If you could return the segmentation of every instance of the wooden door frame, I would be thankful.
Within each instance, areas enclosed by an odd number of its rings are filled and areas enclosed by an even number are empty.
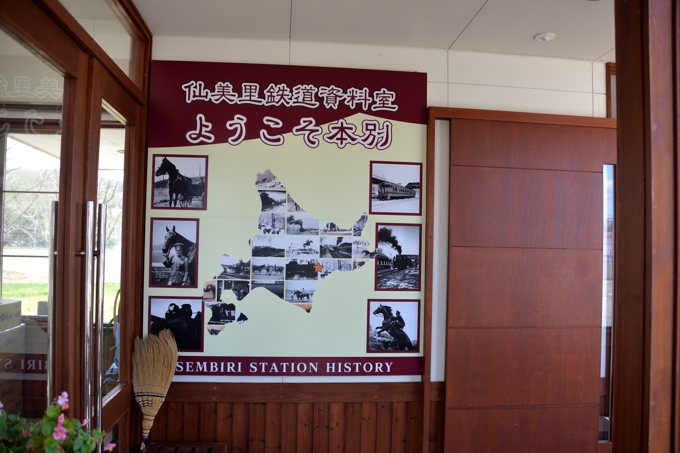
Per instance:
[[[0,0],[0,27],[16,39],[64,77],[64,108],[61,171],[59,217],[73,216],[72,225],[58,230],[59,249],[68,252],[57,255],[58,274],[57,299],[65,301],[81,301],[83,296],[80,283],[84,271],[83,260],[74,252],[83,248],[84,204],[85,196],[96,200],[96,193],[90,193],[96,185],[86,179],[87,170],[83,162],[96,169],[96,155],[87,150],[98,148],[102,97],[128,120],[124,193],[123,253],[132,264],[124,267],[121,277],[121,318],[126,336],[121,339],[120,357],[131,358],[132,340],[142,332],[140,308],[136,302],[140,300],[143,291],[142,280],[145,178],[146,162],[146,123],[151,51],[151,33],[130,0],[108,0],[133,38],[133,54],[131,64],[131,78],[126,75],[57,0]],[[58,329],[55,344],[62,365],[61,372],[54,377],[54,389],[69,391],[71,403],[70,416],[83,419],[82,380],[83,346],[80,333],[84,324],[81,308],[73,303],[56,307],[54,323],[65,328]],[[106,400],[115,402],[104,407],[105,429],[109,430],[120,420],[124,420],[129,428],[121,431],[122,451],[130,451],[131,439],[139,438],[139,412],[127,410],[136,406],[131,389],[131,360],[120,368],[121,385]],[[88,173],[96,179],[96,171]]]
[[[680,353],[678,295],[678,183],[680,172],[678,165],[679,116],[678,90],[680,86],[680,58],[678,44],[680,37],[680,7],[673,0],[616,0],[615,8],[617,79],[618,153],[616,237],[616,303],[614,323],[613,420],[612,435],[614,452],[667,452],[680,450],[680,386],[678,371]]]

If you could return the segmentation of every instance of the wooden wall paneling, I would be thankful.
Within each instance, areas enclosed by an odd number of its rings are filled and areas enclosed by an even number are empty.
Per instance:
[[[345,409],[345,404],[341,403],[330,403],[329,412],[329,452],[334,452],[339,453],[344,451]]]
[[[313,450],[313,434],[314,412],[314,407],[313,403],[300,403],[298,406],[297,440],[297,451],[301,453],[311,453]]]
[[[577,249],[602,249],[602,234],[592,234],[602,230],[602,175],[597,173],[525,170],[516,169],[451,166],[451,177],[449,241],[450,246],[570,248]]]
[[[370,402],[361,404],[361,428],[360,432],[361,440],[361,453],[374,453],[376,449],[376,432],[377,428],[376,423],[376,403]]]
[[[499,329],[450,329],[447,349],[451,351],[447,359],[465,366],[449,367],[450,373],[447,377],[447,408],[456,408],[508,406],[568,405],[599,404],[599,350],[601,335],[601,328],[521,329]],[[596,416],[590,421],[597,427],[598,421]]]
[[[233,413],[233,405],[230,403],[217,403],[215,408],[216,412],[216,426],[215,441],[220,442],[225,442],[231,445],[235,445],[236,443],[233,436],[233,422],[234,418]]]
[[[599,426],[591,421],[597,417],[598,405],[586,406],[505,408],[473,409],[447,409],[446,432],[452,434],[447,442],[447,448],[458,453],[497,453],[520,452],[581,453],[598,453],[597,432]]]
[[[183,417],[183,438],[184,442],[199,441],[199,415],[200,417],[199,403],[192,403],[188,402],[184,404]]]
[[[448,325],[452,327],[511,327],[515,326],[532,327],[601,327],[597,321],[602,309],[588,302],[600,297],[602,290],[602,250],[574,250],[454,247],[450,250],[448,286],[457,290],[451,293],[447,310]],[[517,282],[532,282],[529,286]],[[481,282],[476,285],[466,284],[469,282]],[[512,274],[506,271],[513,268]]]
[[[377,403],[376,411],[376,425],[377,429],[376,436],[376,453],[391,453],[391,449],[392,431],[391,433],[392,423],[392,402],[386,402],[384,403]]]
[[[246,403],[233,403],[232,408],[233,413],[232,420],[232,451],[237,452],[247,452],[249,444],[249,405]]]
[[[149,441],[157,441],[162,442],[167,440],[167,434],[168,430],[167,421],[167,416],[168,404],[163,404],[156,415],[154,419],[154,423],[149,435]]]
[[[217,424],[217,418],[216,403],[200,403],[199,408],[199,426],[198,439],[203,442],[216,442]]]
[[[329,438],[328,440],[329,431],[330,403],[324,403],[314,403],[313,408],[314,415],[313,420],[313,452],[328,452]]]
[[[249,452],[256,453],[264,452],[265,448],[265,423],[266,405],[263,403],[250,403],[249,406],[248,433],[249,431]]]
[[[267,403],[265,410],[265,440],[264,451],[269,452],[277,452],[281,451],[281,426],[282,422],[281,418],[282,414],[282,405],[278,403]]]
[[[449,164],[464,166],[488,166],[508,168],[542,169],[547,170],[602,172],[603,157],[605,162],[614,162],[616,158],[616,145],[615,122],[610,127],[586,128],[577,126],[484,121],[465,119],[453,119],[451,123],[451,136],[455,141],[456,152],[451,155]],[[598,152],[586,152],[591,149]]]
[[[444,412],[445,403],[442,401],[432,401],[430,408],[430,422],[428,433],[429,453],[440,453],[444,451]]]
[[[359,452],[361,448],[362,413],[362,407],[361,403],[345,403],[345,439],[344,443],[346,452]]]
[[[184,403],[169,403],[167,409],[167,425],[168,429],[167,436],[167,441],[178,442],[184,440]]]
[[[406,447],[406,452],[413,453],[422,452],[422,442],[421,442],[423,430],[422,421],[423,409],[423,405],[422,401],[412,401],[407,404],[407,424]]]
[[[392,451],[395,453],[402,453],[406,452],[407,432],[407,417],[408,419],[407,410],[407,403],[403,402],[395,402],[393,405],[392,432]]]
[[[446,120],[459,119],[488,121],[495,122],[506,122],[574,126],[582,126],[590,128],[596,127],[605,128],[616,130],[617,124],[616,119],[562,115],[501,111],[473,109],[457,108],[435,107],[429,107],[428,112],[429,118]]]
[[[615,2],[617,80],[618,158],[616,189],[618,194],[616,220],[617,230],[615,291],[617,299],[614,330],[614,350],[612,436],[613,449],[617,453],[637,452],[676,451],[680,448],[680,426],[675,418],[679,410],[672,405],[678,403],[677,369],[679,348],[677,314],[678,237],[677,232],[678,206],[678,113],[677,109],[679,78],[677,42],[680,25],[677,2],[668,0],[650,1]]]
[[[281,410],[281,447],[282,453],[295,453],[297,445],[297,428],[298,412],[296,403],[283,403]]]

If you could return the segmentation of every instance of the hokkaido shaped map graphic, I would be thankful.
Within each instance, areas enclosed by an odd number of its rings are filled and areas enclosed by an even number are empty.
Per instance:
[[[230,322],[243,323],[249,318],[237,309],[230,294],[234,295],[237,301],[241,301],[253,291],[262,288],[286,302],[297,306],[308,312],[312,310],[316,290],[330,274],[337,271],[348,272],[358,269],[375,257],[376,252],[368,250],[369,242],[360,236],[369,218],[364,212],[353,225],[343,225],[331,219],[320,219],[308,213],[295,201],[275,175],[267,170],[257,175],[255,186],[258,191],[261,203],[261,210],[257,225],[258,233],[250,239],[251,257],[248,261],[233,258],[226,254],[220,258],[221,273],[204,286],[204,300],[213,313],[207,325],[209,332],[215,336]]]

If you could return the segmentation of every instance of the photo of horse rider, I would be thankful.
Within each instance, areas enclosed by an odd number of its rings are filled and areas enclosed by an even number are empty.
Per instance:
[[[202,336],[203,318],[202,307],[203,303],[201,299],[189,298],[174,298],[152,297],[150,300],[149,332],[153,334],[157,334],[164,329],[169,329],[173,334],[180,351],[202,351]]]
[[[419,348],[420,300],[369,300],[368,315],[367,352],[417,352]]]

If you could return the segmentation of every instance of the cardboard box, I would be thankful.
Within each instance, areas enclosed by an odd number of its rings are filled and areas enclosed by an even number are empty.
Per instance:
[[[20,324],[15,327],[5,330],[0,331],[0,354],[25,354],[25,324]]]
[[[19,325],[20,324],[21,310],[21,301],[8,299],[0,299],[0,331],[10,329]]]

